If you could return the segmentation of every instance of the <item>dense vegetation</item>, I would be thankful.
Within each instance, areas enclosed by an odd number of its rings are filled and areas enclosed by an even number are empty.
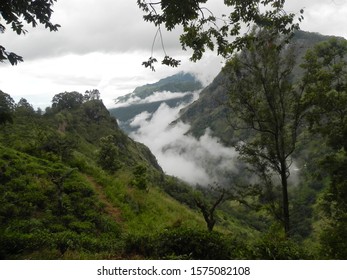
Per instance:
[[[116,120],[112,118],[94,90],[84,95],[74,91],[57,94],[52,101],[52,107],[48,107],[43,115],[41,110],[35,111],[27,100],[22,99],[16,104],[8,94],[0,92],[2,113],[1,117],[0,154],[0,190],[1,194],[0,213],[0,253],[2,259],[19,259],[28,258],[41,259],[128,258],[186,258],[203,257],[194,252],[195,246],[188,248],[183,244],[179,245],[179,240],[189,234],[196,244],[205,247],[203,240],[215,240],[217,246],[222,246],[229,235],[231,225],[238,226],[236,232],[245,232],[245,226],[228,218],[224,218],[229,226],[218,225],[220,233],[217,239],[206,231],[204,221],[192,199],[194,195],[193,189],[177,179],[164,175],[156,160],[147,147],[135,142],[118,129]],[[150,249],[143,245],[145,240],[154,240]],[[167,246],[172,242],[172,247],[161,247],[164,241]],[[204,258],[217,254],[219,249]]]
[[[278,36],[263,30],[256,35],[256,40],[229,61],[223,71],[210,86],[203,91],[199,100],[184,110],[181,119],[192,124],[191,132],[198,137],[204,133],[205,128],[210,127],[215,135],[221,138],[225,144],[233,146],[239,151],[240,157],[257,176],[256,182],[245,180],[242,184],[232,179],[229,187],[238,192],[241,184],[241,198],[245,189],[257,194],[261,204],[266,204],[268,211],[282,224],[287,235],[301,239],[315,235],[320,244],[325,246],[321,253],[326,257],[339,258],[346,258],[346,243],[340,238],[346,234],[346,199],[345,146],[346,120],[347,48],[344,38],[331,38],[312,33],[296,32],[289,45],[278,42]],[[295,172],[299,177],[290,180]]]
[[[305,258],[310,256],[294,242],[286,240],[273,229],[267,229],[274,222],[268,215],[247,210],[247,206],[224,200],[214,214],[216,225],[210,233],[195,201],[209,208],[219,195],[217,190],[194,189],[175,178],[164,175],[155,158],[146,147],[133,141],[120,131],[115,120],[110,115],[97,95],[90,98],[91,94],[83,95],[76,92],[66,92],[54,96],[52,105],[43,115],[41,110],[35,111],[24,98],[16,104],[8,94],[1,92],[1,104],[5,113],[1,119],[0,156],[0,190],[1,194],[0,213],[0,251],[2,259],[37,259],[154,258],[215,259],[234,258]],[[264,236],[259,232],[267,232]]]
[[[0,92],[0,258],[5,259],[125,259],[144,258],[167,259],[344,259],[347,255],[345,238],[346,234],[346,104],[347,66],[345,58],[347,53],[346,41],[334,39],[320,44],[310,50],[302,59],[301,76],[287,81],[305,83],[305,95],[300,101],[305,108],[305,116],[293,154],[293,158],[300,172],[296,182],[288,180],[290,230],[283,227],[280,199],[281,193],[269,187],[260,180],[254,184],[244,184],[243,178],[250,176],[247,166],[240,170],[230,186],[217,186],[209,188],[192,187],[177,179],[165,175],[147,147],[132,140],[119,129],[117,122],[105,107],[97,90],[88,91],[84,95],[77,92],[66,92],[55,95],[52,100],[52,106],[47,108],[44,113],[40,110],[35,111],[28,101],[23,98],[16,104],[8,93]],[[249,143],[261,144],[260,151],[271,150],[271,141],[262,144],[255,134],[248,131],[233,135],[233,141],[242,135]],[[263,161],[259,161],[261,167],[269,168]],[[236,68],[238,74],[243,72],[242,68]],[[260,113],[266,115],[260,106]],[[244,58],[237,56],[235,60]]]

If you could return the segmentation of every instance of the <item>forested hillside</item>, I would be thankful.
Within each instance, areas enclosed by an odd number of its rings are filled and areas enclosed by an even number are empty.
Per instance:
[[[233,136],[236,133],[242,133],[240,132],[236,132],[229,126],[228,119],[232,113],[227,105],[228,101],[228,88],[230,84],[229,79],[224,71],[221,71],[211,84],[209,85],[201,91],[199,99],[192,104],[183,109],[180,115],[180,120],[191,125],[190,133],[197,137],[203,135],[206,128],[210,128],[215,136],[219,137],[225,144],[232,144],[235,140]],[[325,36],[317,33],[313,33],[302,31],[297,31],[289,44],[296,46],[296,53],[297,61],[292,74],[297,78],[301,76],[303,72],[302,68],[300,66],[303,57],[308,49],[312,48],[316,44],[327,40],[334,37],[332,36]]]
[[[241,258],[260,258],[267,257],[242,247],[244,237],[248,235],[251,241],[258,235],[252,224],[264,229],[270,220],[260,224],[255,216],[243,207],[225,203],[223,208],[212,213],[209,222],[214,221],[215,228],[213,232],[208,231],[201,210],[214,204],[220,194],[193,188],[175,178],[166,176],[147,147],[132,140],[122,132],[103,104],[98,91],[94,90],[83,95],[77,92],[66,92],[55,95],[50,106],[44,111],[35,111],[28,101],[23,98],[16,104],[8,93],[0,92],[1,109],[0,144],[0,249],[0,258],[6,259],[79,259],[186,258],[190,259]],[[233,214],[236,208],[245,213],[242,219]]]
[[[209,186],[190,186],[176,178],[165,175],[155,157],[147,147],[133,140],[120,130],[116,120],[105,107],[98,90],[87,91],[84,95],[77,92],[64,92],[53,96],[51,107],[36,111],[24,97],[16,104],[8,93],[0,92],[0,258],[6,259],[346,259],[346,134],[346,61],[347,45],[345,40],[335,39],[318,44],[301,57],[300,67],[293,64],[292,47],[276,48],[284,41],[264,31],[259,37],[267,41],[258,48],[251,46],[229,60],[224,70],[204,92],[199,100],[184,111],[182,117],[192,122],[192,130],[197,137],[207,126],[226,143],[234,146],[239,154],[236,172],[222,185],[217,183]],[[315,43],[321,36],[309,34]],[[299,32],[295,42],[304,41]]]
[[[317,240],[326,245],[324,255],[336,258],[346,258],[346,242],[341,238],[347,234],[346,179],[345,165],[346,161],[346,127],[347,43],[346,39],[298,31],[291,38],[275,35],[268,30],[254,29],[256,39],[229,60],[223,70],[207,88],[202,91],[198,100],[186,108],[182,110],[180,119],[191,124],[190,131],[195,137],[200,137],[208,128],[227,145],[236,149],[239,154],[239,159],[248,166],[241,172],[249,178],[239,182],[230,182],[234,189],[243,186],[242,190],[237,190],[242,196],[245,189],[259,194],[272,205],[269,210],[283,227],[286,236],[306,237],[316,235]],[[256,182],[252,181],[252,175],[256,174]],[[253,173],[247,173],[248,168]]]
[[[192,192],[189,188],[175,179],[164,175],[155,158],[145,146],[132,140],[119,130],[116,120],[112,118],[99,97],[91,94],[98,91],[93,91],[85,95],[75,92],[67,92],[56,95],[53,99],[52,107],[47,108],[45,113],[37,111],[23,98],[16,104],[8,94],[0,92],[1,103],[0,150],[0,191],[1,195],[0,210],[0,255],[2,259],[23,258],[55,259],[60,258],[131,258],[132,254],[143,256],[137,239],[144,235],[148,238],[167,229],[181,227],[201,231],[204,226],[200,215],[188,207],[178,202],[165,193],[163,186],[169,184],[177,188],[181,185],[182,194]]]

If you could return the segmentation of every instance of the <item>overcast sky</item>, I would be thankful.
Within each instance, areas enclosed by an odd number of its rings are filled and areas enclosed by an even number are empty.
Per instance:
[[[17,101],[23,96],[36,107],[44,108],[49,105],[52,98],[57,93],[76,90],[82,93],[89,89],[98,88],[107,107],[112,107],[114,97],[129,93],[137,86],[153,82],[179,71],[192,71],[200,75],[204,82],[209,82],[216,76],[223,64],[223,60],[211,54],[206,55],[202,61],[195,63],[189,61],[190,52],[183,52],[178,42],[179,30],[170,33],[164,32],[164,40],[166,51],[169,55],[182,59],[182,64],[177,70],[157,64],[155,73],[145,68],[140,64],[151,55],[151,48],[156,29],[153,25],[143,22],[142,13],[136,5],[136,0],[58,0],[54,7],[54,13],[52,21],[62,26],[58,32],[52,33],[41,27],[33,29],[28,28],[29,32],[24,36],[19,36],[13,33],[9,28],[4,34],[0,34],[1,42],[7,49],[16,52],[24,57],[25,62],[15,66],[5,63],[0,64],[0,89],[9,94]],[[301,26],[303,30],[322,33],[328,35],[337,35],[347,38],[347,0],[287,0],[286,8],[288,12],[298,13],[301,8],[305,9],[305,19]],[[209,0],[208,4],[210,9],[215,12],[228,13],[223,10],[223,0]],[[164,55],[158,41],[155,48],[154,56],[160,58]]]

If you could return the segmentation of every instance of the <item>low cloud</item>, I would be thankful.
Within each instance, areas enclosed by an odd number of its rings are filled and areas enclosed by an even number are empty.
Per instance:
[[[148,146],[165,172],[170,175],[175,176],[193,185],[200,184],[198,185],[205,186],[217,184],[224,187],[232,187],[233,181],[241,179],[247,182],[254,183],[259,180],[254,173],[249,173],[245,168],[245,164],[238,159],[238,154],[234,148],[224,146],[217,137],[213,137],[210,129],[206,129],[205,133],[198,139],[185,133],[190,130],[190,125],[182,122],[174,122],[179,116],[179,111],[188,104],[185,104],[178,107],[172,108],[163,103],[154,114],[143,112],[135,117],[132,121],[130,125],[138,130],[129,135],[135,140],[143,143]],[[292,186],[298,186],[300,171],[294,161],[290,170],[291,174],[289,181]],[[278,180],[278,175],[273,175],[274,182],[280,184]],[[241,170],[247,174],[240,178]]]
[[[175,92],[163,91],[161,92],[155,92],[149,96],[145,98],[140,98],[134,94],[131,96],[125,101],[121,101],[117,103],[113,106],[113,108],[126,107],[133,105],[139,104],[143,104],[156,102],[169,100],[178,98],[182,98],[188,95],[193,95],[193,100],[196,100],[200,91],[190,92]]]
[[[172,108],[163,103],[159,108],[152,116],[145,112],[140,114],[133,120],[132,125],[140,128],[130,136],[138,141],[143,143],[148,146],[157,158],[159,163],[167,174],[179,177],[184,180],[193,185],[197,184],[205,186],[218,182],[219,183],[224,180],[223,175],[236,171],[235,161],[237,158],[237,154],[234,149],[223,146],[219,141],[218,138],[212,137],[210,131],[206,130],[205,134],[198,139],[185,134],[189,129],[189,125],[179,122],[174,125],[168,125],[178,118],[179,111],[183,106]]]

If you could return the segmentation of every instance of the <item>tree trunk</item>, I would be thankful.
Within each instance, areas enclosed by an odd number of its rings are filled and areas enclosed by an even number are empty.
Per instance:
[[[287,237],[288,238],[290,234],[290,220],[289,207],[288,188],[288,181],[287,174],[285,166],[287,165],[283,164],[282,165],[281,176],[282,192],[282,196],[283,202],[282,200],[283,206],[282,204],[283,214],[283,224],[286,238]]]
[[[215,224],[215,220],[212,218],[208,220],[206,220],[206,221],[209,233],[210,232],[212,232]]]

